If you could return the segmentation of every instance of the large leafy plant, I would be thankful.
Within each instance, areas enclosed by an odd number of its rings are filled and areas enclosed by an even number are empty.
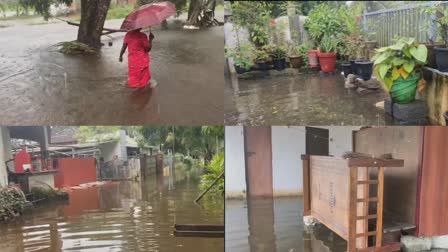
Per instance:
[[[427,58],[427,48],[423,45],[415,42],[415,38],[400,38],[395,40],[395,44],[387,47],[376,49],[376,53],[372,59],[374,61],[376,76],[381,80],[383,80],[387,89],[391,90],[394,81],[401,77],[406,80],[411,75],[415,74],[418,67],[425,65]]]
[[[281,59],[286,58],[287,54],[287,51],[285,47],[281,46],[276,46],[272,52],[272,55],[274,59]]]
[[[338,34],[349,34],[349,29],[346,24],[347,13],[347,9],[343,7],[336,8],[324,3],[317,6],[312,9],[309,14],[307,19],[304,24],[304,27],[308,34],[317,45],[321,45],[321,41],[325,35],[332,36],[330,35],[338,36]]]
[[[328,53],[333,52],[331,53],[336,53],[338,48],[339,40],[334,36],[325,35],[322,39],[319,48],[321,53]]]
[[[250,43],[246,42],[242,43],[238,43],[240,44],[238,46],[233,48],[225,46],[225,56],[233,58],[234,62],[235,65],[247,70],[252,66],[253,50],[253,49]]]

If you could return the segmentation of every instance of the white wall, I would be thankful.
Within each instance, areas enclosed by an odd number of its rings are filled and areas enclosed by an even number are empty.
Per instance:
[[[113,141],[115,142],[104,143],[99,145],[100,150],[101,152],[100,156],[103,158],[105,162],[109,161],[113,159],[114,155],[116,155],[120,156],[120,146],[118,141]]]
[[[272,126],[272,155],[273,177],[273,186],[274,196],[284,196],[301,195],[303,192],[303,170],[301,156],[306,150],[306,131],[305,127],[299,126]],[[227,197],[237,197],[244,196],[246,191],[245,168],[243,127],[239,126],[227,126],[225,129],[225,165],[226,177],[225,184]],[[361,127],[339,126],[317,127],[322,128],[329,129],[329,154],[335,156],[340,156],[344,153],[352,150],[352,131]]]
[[[338,157],[342,156],[345,152],[353,151],[352,150],[352,134],[353,130],[358,130],[361,128],[358,126],[332,126],[328,127],[321,127],[329,129],[329,139],[330,137],[329,146],[329,155],[332,155]]]
[[[7,174],[6,170],[4,165],[6,161],[12,158],[12,152],[11,141],[8,128],[5,126],[0,126],[0,179],[0,187],[4,187],[8,185]]]
[[[225,129],[225,183],[226,197],[244,197],[246,190],[246,183],[245,176],[246,178],[245,167],[244,148],[243,127],[241,126],[226,126]]]
[[[305,153],[305,127],[293,126],[295,127],[279,126],[272,126],[272,146],[273,184],[274,196],[278,196],[299,195],[303,193],[303,188],[302,165],[301,155]]]

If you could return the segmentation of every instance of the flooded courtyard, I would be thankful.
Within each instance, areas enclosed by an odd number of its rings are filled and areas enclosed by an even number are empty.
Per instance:
[[[304,226],[302,218],[303,206],[303,202],[302,198],[296,197],[287,198],[265,199],[250,199],[246,201],[240,200],[226,200],[226,251],[239,252],[274,252],[278,251],[301,252],[323,252],[327,251],[336,252],[342,252],[346,251],[346,242],[323,225],[319,225],[309,228]]]
[[[0,225],[0,251],[59,251],[63,250],[82,251],[207,251],[224,251],[224,238],[173,237],[173,224],[223,224],[223,202],[219,198],[216,202],[212,197],[203,199],[201,206],[197,205],[192,201],[199,195],[198,181],[189,179],[176,180],[172,177],[161,177],[157,178],[153,177],[142,183],[129,181],[115,182],[104,186],[85,189],[74,190],[70,192],[70,200],[65,205],[49,206],[34,210],[33,214],[28,214],[10,223]]]
[[[124,33],[116,33],[109,36],[103,36],[104,45],[99,56],[69,56],[59,53],[54,45],[60,42],[76,40],[77,27],[55,20],[42,24],[42,18],[23,20],[0,21],[6,28],[0,28],[0,90],[0,106],[3,124],[27,124],[42,125],[47,124],[74,125],[95,123],[100,124],[213,124],[222,124],[223,106],[222,96],[224,83],[222,76],[223,70],[223,54],[224,36],[222,26],[199,30],[183,30],[179,20],[170,19],[169,24],[170,30],[162,30],[157,27],[152,30],[155,36],[151,53],[151,75],[159,84],[154,90],[132,90],[126,87],[127,79],[127,54],[121,64],[118,60]],[[104,26],[110,28],[118,28],[123,20],[108,20]],[[216,17],[222,19],[222,13]]]
[[[380,90],[367,94],[359,94],[354,90],[345,88],[343,75],[322,75],[318,73],[313,74],[302,74],[292,77],[269,77],[246,80],[239,80],[234,76],[227,76],[225,88],[225,123],[232,125],[238,124],[251,125],[388,125],[393,124],[393,119],[384,113],[384,110],[375,107],[376,103],[383,101],[389,94]]]

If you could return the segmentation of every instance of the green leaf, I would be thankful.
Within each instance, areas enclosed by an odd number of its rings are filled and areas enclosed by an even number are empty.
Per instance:
[[[403,66],[403,67],[406,71],[406,72],[410,73],[414,70],[415,64],[415,62],[413,61],[408,61],[404,63]]]
[[[401,51],[403,48],[405,44],[401,41],[397,42],[399,43],[393,45],[389,47],[390,49],[395,50]]]
[[[426,63],[427,55],[427,50],[426,46],[422,45],[419,45],[417,48],[413,47],[410,50],[411,55],[417,60],[424,63],[425,61]]]
[[[403,52],[407,57],[412,57],[411,52],[410,54],[409,48],[405,48],[404,47]]]
[[[393,80],[390,78],[385,78],[384,81],[386,87],[388,91],[390,91],[392,87],[393,83]]]
[[[390,67],[390,65],[386,64],[381,64],[380,66],[379,64],[379,69],[380,79],[385,79],[385,76]]]
[[[404,64],[405,62],[406,61],[401,58],[395,57],[394,57],[392,61],[393,66],[400,66]]]
[[[374,63],[376,65],[380,64],[388,58],[388,54],[384,53],[382,54],[380,54],[377,58]]]
[[[400,77],[400,73],[396,67],[394,67],[392,71],[392,80],[396,80],[397,79]]]
[[[390,48],[386,47],[381,47],[383,48],[376,49],[376,52],[384,52],[388,50]]]

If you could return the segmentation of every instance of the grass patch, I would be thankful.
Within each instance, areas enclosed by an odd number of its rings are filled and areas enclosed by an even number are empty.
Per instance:
[[[10,27],[10,25],[4,25],[0,24],[0,28],[3,28]]]
[[[125,17],[131,12],[135,9],[134,8],[132,5],[114,5],[109,8],[106,19],[108,20],[111,19],[120,19]]]
[[[97,53],[97,50],[83,43],[75,41],[70,41],[68,42],[62,42],[57,44],[59,52],[70,55],[93,54]]]

